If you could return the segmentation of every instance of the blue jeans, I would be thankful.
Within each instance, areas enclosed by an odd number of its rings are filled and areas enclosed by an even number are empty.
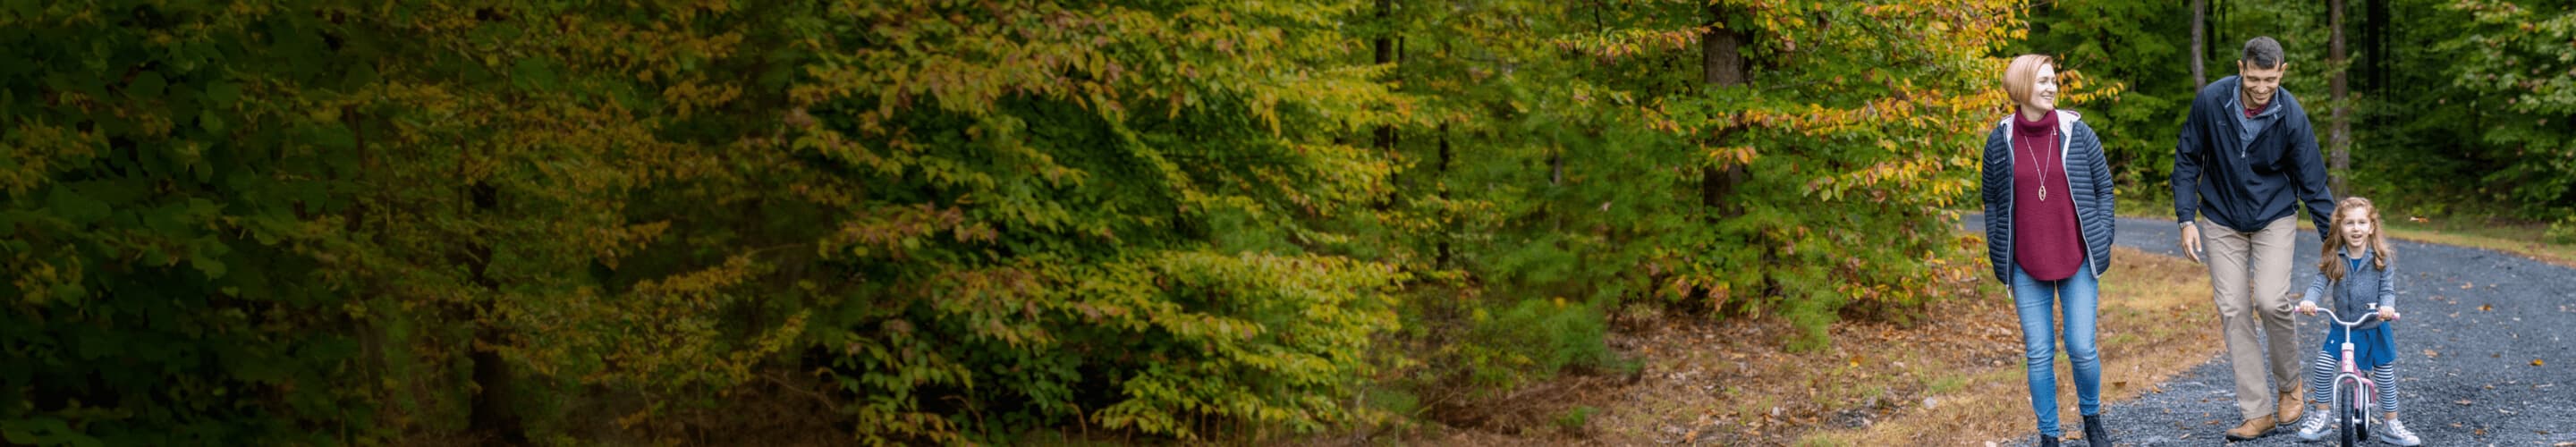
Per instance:
[[[2088,258],[2074,276],[2056,281],[2038,281],[2017,266],[2012,268],[2011,288],[2023,334],[2029,391],[2039,430],[2045,437],[2061,436],[2058,420],[2057,391],[2053,363],[2057,333],[2052,304],[2063,305],[2066,348],[2072,361],[2081,415],[2098,415],[2100,408],[2099,389],[2101,367],[2095,337],[2098,300],[2098,284]]]

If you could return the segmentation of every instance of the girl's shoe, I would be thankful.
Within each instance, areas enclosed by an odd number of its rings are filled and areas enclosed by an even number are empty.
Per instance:
[[[2333,422],[2329,411],[2321,410],[2310,410],[2306,415],[2295,434],[2302,439],[2309,441],[2316,441],[2326,436]]]
[[[2394,445],[2412,447],[2420,444],[2420,440],[2416,434],[2406,428],[2399,420],[2393,418],[2385,420],[2382,424],[2374,426],[2373,430],[2382,442]]]

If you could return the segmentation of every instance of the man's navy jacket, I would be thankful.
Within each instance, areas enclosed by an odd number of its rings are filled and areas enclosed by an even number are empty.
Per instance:
[[[2298,100],[2285,89],[2276,91],[2271,104],[2252,118],[2245,117],[2239,96],[2240,77],[2230,76],[2208,84],[2197,93],[2180,134],[2171,181],[2178,222],[2192,222],[2195,214],[2236,232],[2257,232],[2274,220],[2291,215],[2304,202],[2322,240],[2330,232],[2335,200],[2328,188],[2327,172],[2310,122]],[[2250,141],[2242,136],[2249,125],[2261,127]]]

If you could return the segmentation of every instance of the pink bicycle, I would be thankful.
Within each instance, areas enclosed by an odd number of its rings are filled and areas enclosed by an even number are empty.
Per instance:
[[[2333,380],[2333,412],[2341,446],[2352,447],[2368,439],[2370,419],[2365,412],[2376,407],[2377,385],[2361,374],[2357,367],[2353,339],[2355,327],[2378,317],[2376,302],[2368,305],[2373,311],[2353,321],[2342,321],[2329,309],[2316,309],[2325,313],[2329,320],[2345,328],[2346,337],[2340,347],[2339,370]]]

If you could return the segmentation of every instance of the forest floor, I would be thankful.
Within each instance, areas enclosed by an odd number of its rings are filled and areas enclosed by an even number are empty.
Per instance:
[[[1420,430],[1396,443],[1446,445],[1883,445],[2027,445],[2033,430],[2020,354],[2020,332],[2007,294],[1988,280],[1971,297],[1946,301],[1912,324],[1845,320],[1830,327],[1831,347],[1819,352],[1789,353],[1782,349],[1794,329],[1776,317],[1715,321],[1632,310],[1618,315],[1609,342],[1621,355],[1643,363],[1635,374],[1567,376],[1479,404],[1481,423]],[[2172,228],[2146,226],[2150,219],[2124,223],[2111,274],[2104,275],[2098,335],[2104,357],[2103,398],[2109,415],[2131,422],[2112,430],[2121,441],[2188,445],[2216,440],[2221,416],[2181,415],[2224,406],[2210,376],[2224,369],[2204,265],[2175,256]],[[2576,267],[2576,247],[2539,242],[2540,227],[2412,219],[2390,223],[2392,237],[2467,249],[2407,244],[2414,256],[2415,276],[2438,273],[2423,270],[2514,260],[2474,258],[2478,248],[2563,267]],[[2513,399],[2485,395],[2521,382],[2499,379],[2444,388],[2452,378],[2493,375],[2482,371],[2454,370],[2411,389],[2401,402],[2504,405]],[[2520,422],[2487,427],[2499,415],[2449,417],[2450,406],[2434,406],[2445,422],[2416,417],[2418,427],[2436,427],[2426,439],[2458,435],[2491,442],[2507,435],[2550,441],[2564,433],[2510,431]],[[2081,436],[2063,352],[2058,358],[2061,418],[2071,440]],[[2446,311],[2460,303],[2468,282],[2458,290],[2401,287],[2401,301],[2424,299]],[[2420,364],[2442,367],[2432,353],[2480,348],[2428,344]],[[2470,314],[2535,303],[2507,300]],[[2487,290],[2517,281],[2479,278]],[[2312,324],[2302,320],[2302,339],[2314,339]],[[2314,251],[2312,240],[2299,249]]]
[[[1929,317],[1911,324],[1847,321],[1830,327],[1831,347],[1812,353],[1786,353],[1781,347],[1795,329],[1776,317],[1715,321],[1647,314],[1623,314],[1609,342],[1621,354],[1644,363],[1635,376],[1569,376],[1482,404],[1491,411],[1477,427],[1451,427],[1408,442],[1451,445],[1575,444],[1580,445],[1688,444],[1693,445],[1884,445],[1900,440],[1923,445],[1981,445],[2018,436],[2032,427],[2021,358],[2020,331],[2007,293],[1988,283],[1973,296],[1940,304]],[[2212,331],[2197,330],[2215,325],[2206,296],[2206,269],[2187,260],[2120,248],[2113,254],[2117,275],[2105,275],[2098,336],[2104,353],[2104,399],[2129,399],[2171,376],[2205,362],[2220,346]],[[2070,381],[2062,380],[2061,419],[2077,420]],[[2062,352],[2057,363],[2061,377],[2070,377]]]

